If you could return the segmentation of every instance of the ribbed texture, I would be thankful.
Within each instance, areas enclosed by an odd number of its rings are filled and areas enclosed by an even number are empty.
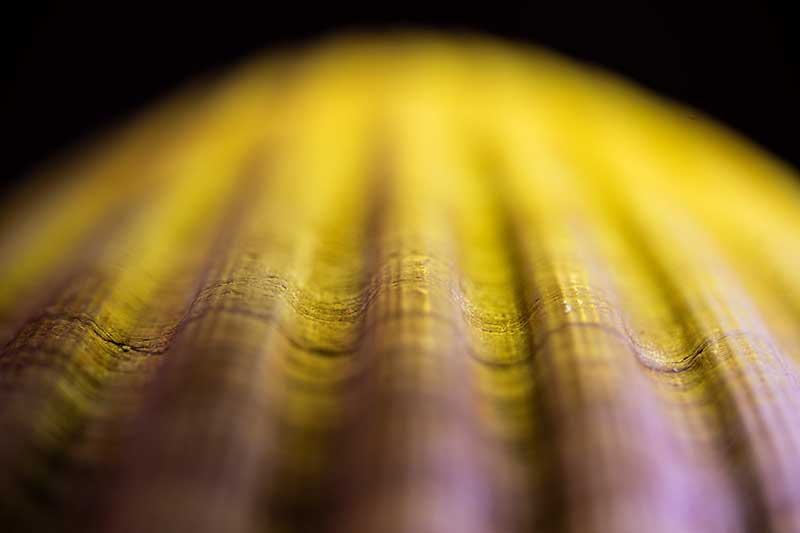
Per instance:
[[[477,40],[414,36],[382,39],[352,38],[243,65],[222,80],[189,89],[41,177],[5,205],[0,222],[0,525],[2,531],[439,533],[800,531],[800,183],[790,170],[691,110],[662,102],[603,73],[552,56]]]

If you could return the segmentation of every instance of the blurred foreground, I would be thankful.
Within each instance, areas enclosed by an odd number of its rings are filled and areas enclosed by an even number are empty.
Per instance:
[[[349,38],[243,65],[222,80],[190,88],[37,179],[35,187],[7,202],[0,216],[0,523],[5,531],[506,532],[547,531],[670,532],[794,531],[800,529],[800,184],[791,170],[695,112],[663,102],[608,75],[548,54],[471,38]]]

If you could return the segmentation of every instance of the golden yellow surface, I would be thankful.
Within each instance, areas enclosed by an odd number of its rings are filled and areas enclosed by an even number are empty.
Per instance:
[[[14,531],[540,532],[800,531],[800,182],[794,171],[695,111],[659,99],[610,75],[551,54],[474,38],[409,35],[381,38],[352,37],[243,64],[212,83],[190,87],[59,165],[52,165],[4,205],[0,220],[0,521]]]

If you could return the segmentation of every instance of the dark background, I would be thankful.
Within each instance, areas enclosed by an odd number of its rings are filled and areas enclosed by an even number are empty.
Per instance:
[[[478,31],[518,41],[543,44],[577,58],[608,67],[667,96],[689,103],[735,128],[800,168],[800,156],[793,133],[800,118],[798,99],[798,38],[791,29],[798,24],[783,2],[741,2],[681,4],[677,2],[580,2],[562,1],[505,4],[484,2],[416,5],[407,2],[348,5],[341,2],[272,2],[246,7],[227,2],[178,6],[115,2],[102,4],[71,2],[31,3],[16,13],[4,13],[2,30],[6,38],[1,101],[3,147],[2,186],[18,184],[37,163],[61,152],[135,112],[186,80],[210,72],[264,48],[297,44],[340,30],[416,27]]]

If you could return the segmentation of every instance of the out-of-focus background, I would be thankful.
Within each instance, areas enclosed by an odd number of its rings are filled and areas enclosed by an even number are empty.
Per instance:
[[[210,74],[259,50],[299,45],[341,31],[410,28],[472,31],[546,46],[578,59],[604,66],[666,96],[685,102],[728,124],[795,166],[800,166],[795,130],[800,121],[800,101],[797,97],[800,48],[789,1],[678,2],[666,1],[581,2],[566,0],[503,4],[496,2],[375,2],[371,3],[315,2],[307,1],[268,1],[246,7],[229,2],[179,4],[135,2],[18,2],[1,16],[4,37],[1,106],[3,146],[2,189],[25,184],[25,176],[40,162],[100,133],[187,81]]]

